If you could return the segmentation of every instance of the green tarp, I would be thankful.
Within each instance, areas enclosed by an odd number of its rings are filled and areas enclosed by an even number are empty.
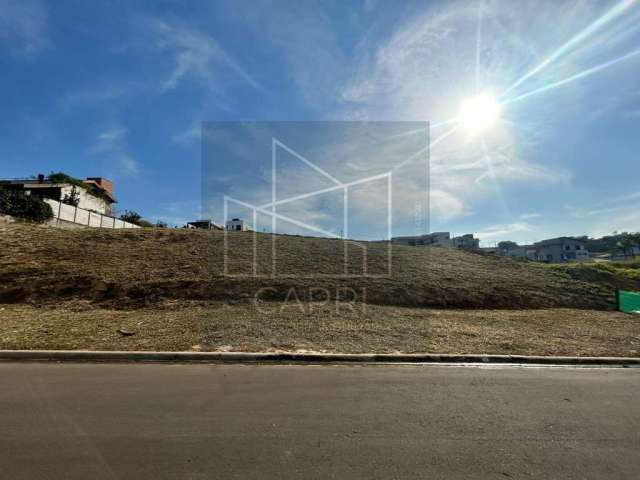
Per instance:
[[[623,312],[634,313],[640,313],[640,292],[617,290],[618,309]]]

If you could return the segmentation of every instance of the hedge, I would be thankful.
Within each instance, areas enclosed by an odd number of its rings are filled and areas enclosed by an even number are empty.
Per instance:
[[[53,218],[53,212],[50,205],[45,202],[40,198],[36,196],[26,195],[22,192],[3,189],[0,189],[0,213],[17,217],[37,222],[44,222]]]

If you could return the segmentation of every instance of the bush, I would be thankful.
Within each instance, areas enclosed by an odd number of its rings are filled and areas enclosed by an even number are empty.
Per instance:
[[[63,200],[62,198],[62,203],[76,207],[78,207],[78,206],[80,202],[80,194],[76,186],[74,185],[73,184],[71,192],[65,194]]]
[[[134,211],[125,210],[125,212],[120,215],[120,219],[126,222],[132,223],[138,225],[139,223],[142,219],[141,215]]]
[[[4,190],[0,189],[0,213],[9,215],[37,222],[44,222],[53,218],[53,212],[50,206],[39,197],[30,195],[25,195],[23,192],[17,191]]]
[[[76,187],[81,188],[89,192],[93,195],[106,201],[110,200],[108,195],[101,189],[92,184],[89,184],[80,179],[70,176],[62,172],[52,172],[47,176],[47,180],[51,182],[56,183],[70,184]],[[68,204],[73,205],[72,202]]]
[[[141,215],[134,211],[125,210],[120,216],[121,220],[143,227],[154,227],[155,225],[143,219]]]

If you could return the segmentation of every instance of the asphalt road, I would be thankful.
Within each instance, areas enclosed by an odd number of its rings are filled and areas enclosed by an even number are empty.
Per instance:
[[[281,366],[68,364],[0,363],[0,479],[217,479],[286,478],[475,479],[540,478],[577,479],[640,478],[640,369],[484,368],[415,366]]]

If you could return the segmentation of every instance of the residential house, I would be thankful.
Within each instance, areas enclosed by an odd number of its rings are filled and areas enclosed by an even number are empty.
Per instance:
[[[549,262],[579,261],[586,260],[590,258],[589,252],[586,248],[586,242],[582,240],[569,237],[560,237],[541,241],[534,244],[536,248],[536,259],[540,261]]]
[[[202,220],[198,220],[187,223],[187,228],[197,229],[218,230],[224,230],[222,226],[217,224],[213,220],[209,219],[204,219]]]
[[[497,255],[523,260],[536,260],[536,247],[533,245],[519,245],[515,242],[511,241],[503,241],[498,244],[496,251]]]
[[[249,228],[246,223],[243,219],[235,218],[226,221],[226,225],[225,226],[226,230],[237,231],[245,231],[249,230]]]
[[[112,205],[117,202],[113,193],[113,182],[101,177],[89,177],[82,181],[75,180],[65,175],[55,174],[49,177],[40,174],[36,179],[0,179],[0,188],[22,191],[26,194],[65,203],[72,203],[79,208],[99,213],[108,216],[112,214]]]
[[[451,238],[450,232],[435,232],[427,234],[415,236],[392,237],[392,243],[396,244],[414,246],[426,246],[451,247],[465,249],[479,249],[479,239],[474,238],[473,234],[467,234]]]
[[[451,243],[450,232],[435,232],[416,236],[392,237],[392,243],[394,244],[414,246],[427,246],[450,247]]]
[[[451,240],[451,245],[455,248],[465,249],[470,250],[479,250],[479,239],[474,238],[473,234],[464,234],[464,235],[453,237]]]

